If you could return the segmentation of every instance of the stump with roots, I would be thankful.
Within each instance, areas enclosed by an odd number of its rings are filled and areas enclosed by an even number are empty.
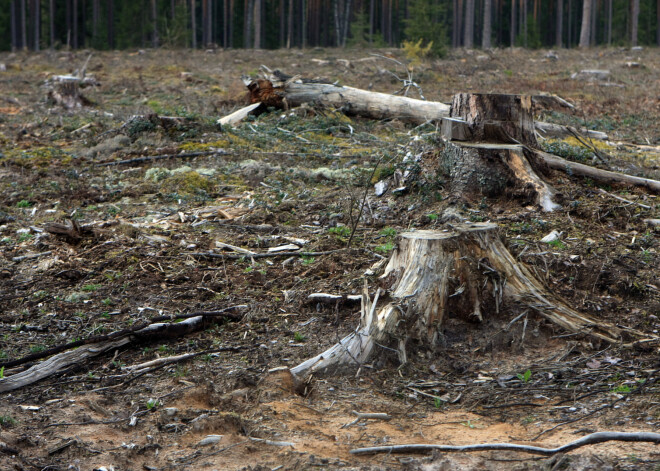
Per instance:
[[[381,292],[379,288],[372,303],[365,288],[362,300],[362,315],[359,327],[331,348],[291,369],[293,376],[302,380],[317,372],[331,373],[345,366],[358,367],[366,362],[377,344],[398,344],[399,359],[405,363],[405,344],[410,339],[417,339],[418,343],[434,349],[438,345],[442,325],[447,313],[478,321],[502,312],[516,312],[523,310],[534,312],[567,331],[594,337],[609,342],[618,342],[621,338],[621,329],[574,310],[533,276],[529,269],[517,261],[506,248],[494,223],[456,224],[445,231],[422,231],[402,233],[382,277],[388,287],[389,301],[385,306],[376,308]],[[642,335],[627,329],[627,334]]]
[[[531,97],[522,95],[480,94],[459,93],[453,97],[449,118],[443,120],[442,132],[445,140],[437,155],[437,161],[433,163],[441,173],[449,177],[449,185],[452,192],[462,197],[477,196],[497,196],[505,193],[515,196],[523,196],[539,205],[544,211],[552,211],[559,206],[553,201],[554,189],[537,173],[547,171],[546,167],[531,150],[538,147],[535,134]]]

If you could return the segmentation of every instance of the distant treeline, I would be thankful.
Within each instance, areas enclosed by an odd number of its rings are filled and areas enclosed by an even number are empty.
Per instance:
[[[534,48],[610,45],[660,45],[660,0],[103,0],[0,0],[0,50],[35,50],[64,47],[73,48],[119,49],[153,47],[207,47],[260,48],[360,46],[399,46],[405,41],[428,43],[433,40],[433,50],[440,53],[450,47],[504,47],[513,45]]]

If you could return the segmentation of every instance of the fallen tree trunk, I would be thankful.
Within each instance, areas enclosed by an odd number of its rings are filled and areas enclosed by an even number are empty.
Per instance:
[[[136,342],[146,342],[183,336],[202,329],[208,326],[210,320],[219,315],[226,317],[237,318],[229,313],[209,311],[198,313],[192,317],[181,316],[186,320],[174,323],[156,322],[135,331],[128,330],[106,336],[107,340],[77,346],[80,343],[72,343],[67,347],[76,349],[56,354],[45,360],[32,366],[26,370],[0,378],[0,393],[14,390],[26,386],[63,371],[74,365],[83,363],[92,358],[112,350],[117,349]],[[20,364],[20,361],[14,361],[9,364]]]
[[[347,114],[376,119],[395,119],[416,124],[422,124],[428,122],[438,122],[449,116],[450,105],[444,103],[410,98],[334,84],[316,82],[300,78],[299,76],[289,77],[278,71],[273,72],[267,71],[266,79],[244,80],[249,90],[251,103],[262,102],[266,105],[281,109],[300,106],[304,104],[316,104],[341,110]],[[561,137],[571,133],[564,126],[538,122],[540,134],[547,137]],[[541,95],[531,97],[532,101],[547,108],[549,102],[565,102],[557,97]],[[593,133],[588,137],[597,137]]]
[[[291,373],[300,381],[317,372],[331,373],[346,366],[361,367],[370,356],[375,346],[398,338],[399,359],[405,363],[405,344],[411,338],[432,348],[441,343],[443,323],[448,312],[467,321],[481,322],[488,316],[496,316],[502,311],[516,313],[520,311],[535,312],[552,323],[570,332],[581,334],[612,343],[620,341],[622,332],[619,328],[576,311],[534,277],[530,271],[513,257],[502,242],[495,223],[456,224],[450,231],[432,231],[424,230],[402,234],[382,277],[389,286],[389,302],[382,308],[376,309],[380,291],[371,303],[365,290],[363,297],[361,323],[357,329],[331,348],[291,369]],[[642,337],[642,333],[626,330],[628,334]]]

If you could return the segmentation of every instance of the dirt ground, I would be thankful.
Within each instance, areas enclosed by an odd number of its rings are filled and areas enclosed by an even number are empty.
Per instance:
[[[361,306],[348,300],[327,304],[308,301],[309,293],[360,294],[366,278],[372,296],[379,284],[377,263],[390,255],[399,233],[413,229],[441,229],[446,216],[497,223],[511,253],[573,308],[606,322],[656,335],[660,326],[660,229],[645,220],[660,218],[658,197],[641,188],[604,185],[556,171],[548,179],[561,195],[561,209],[548,214],[520,199],[450,194],[441,174],[421,173],[405,192],[375,196],[372,184],[410,168],[410,155],[431,160],[439,139],[434,125],[412,126],[393,120],[375,122],[315,108],[267,112],[230,129],[217,126],[216,120],[245,104],[242,75],[256,76],[261,64],[290,73],[393,94],[407,71],[389,59],[408,60],[400,50],[371,51],[317,49],[306,51],[169,51],[93,52],[86,70],[98,83],[81,90],[89,105],[68,111],[52,102],[50,78],[82,68],[90,51],[0,54],[0,258],[0,379],[37,365],[58,346],[102,337],[153,322],[207,312],[204,328],[186,335],[143,339],[80,362],[31,385],[0,394],[0,469],[231,470],[317,469],[496,470],[659,470],[660,455],[654,444],[607,442],[549,458],[513,452],[353,455],[354,448],[409,443],[464,444],[502,442],[555,447],[596,431],[658,432],[660,421],[658,344],[611,345],[566,332],[532,312],[522,316],[518,306],[483,306],[484,322],[476,323],[450,315],[443,327],[443,342],[434,349],[407,344],[408,362],[401,366],[394,350],[382,345],[370,364],[335,375],[314,377],[298,388],[284,369],[320,353],[357,327]],[[602,157],[574,138],[542,141],[544,149],[567,158],[647,178],[660,179],[660,50],[598,49],[587,51],[456,51],[444,59],[423,60],[411,69],[427,100],[449,101],[455,92],[555,93],[577,106],[574,112],[543,111],[537,118],[607,132],[607,141],[587,141]],[[261,254],[290,243],[309,255],[252,257],[221,244]],[[390,420],[356,419],[355,413],[387,413]],[[549,245],[539,240],[555,229],[562,233],[560,240]],[[166,358],[172,362],[139,367],[145,362]]]

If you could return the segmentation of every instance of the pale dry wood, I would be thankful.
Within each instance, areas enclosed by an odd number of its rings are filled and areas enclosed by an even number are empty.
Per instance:
[[[257,102],[249,105],[236,111],[217,120],[217,124],[219,124],[222,126],[228,125],[232,126],[239,123],[243,120],[253,111],[260,106],[261,106],[261,102]]]
[[[118,340],[97,344],[84,345],[75,350],[62,353],[54,356],[22,372],[0,379],[0,393],[14,390],[33,383],[64,370],[74,364],[80,363],[113,349],[119,348],[130,343],[131,339],[127,337]]]
[[[611,441],[660,443],[660,434],[652,432],[596,432],[556,448],[546,448],[535,446],[507,443],[476,444],[459,446],[449,445],[420,444],[398,445],[361,448],[350,450],[350,454],[361,455],[384,453],[424,453],[433,451],[448,452],[470,452],[499,450],[504,451],[514,451],[549,456],[560,453],[565,453],[586,446]]]
[[[548,138],[563,138],[578,135],[586,136],[587,138],[601,140],[607,140],[609,136],[605,133],[600,131],[590,130],[586,128],[576,128],[552,123],[542,122],[535,122],[535,130],[543,137]]]
[[[398,317],[398,310],[393,306],[383,309],[379,313],[375,312],[377,302],[380,295],[380,290],[378,290],[372,303],[369,297],[366,282],[362,299],[362,314],[360,324],[355,331],[342,339],[332,347],[324,352],[307,360],[290,370],[295,379],[302,380],[315,372],[333,371],[344,365],[353,365],[359,368],[369,357],[376,343],[382,341],[394,330]]]
[[[289,106],[295,107],[307,103],[314,103],[329,107],[340,109],[347,114],[377,119],[399,119],[406,122],[423,123],[429,121],[438,121],[449,114],[449,106],[443,103],[433,102],[369,91],[340,85],[316,83],[304,83],[295,81],[285,84],[283,92]]]
[[[480,321],[486,316],[498,313],[504,303],[521,306],[538,313],[553,323],[571,332],[592,336],[612,343],[620,341],[622,331],[617,327],[576,311],[541,284],[525,266],[517,261],[506,248],[498,232],[497,225],[488,223],[454,224],[451,230],[443,231],[424,230],[400,234],[397,246],[382,276],[390,285],[388,292],[391,302],[377,310],[376,306],[380,293],[379,289],[372,303],[369,298],[366,286],[362,298],[362,316],[358,328],[329,349],[291,369],[293,375],[299,382],[317,372],[331,373],[345,366],[361,367],[369,358],[375,346],[389,343],[394,337],[399,339],[398,351],[400,360],[405,359],[405,340],[413,338],[433,348],[439,343],[440,328],[450,306],[455,315]],[[628,334],[643,338],[640,332],[625,330]]]
[[[632,176],[624,174],[600,169],[575,162],[572,162],[552,154],[536,149],[531,150],[546,163],[550,168],[563,171],[569,174],[591,178],[595,181],[603,183],[616,183],[641,187],[645,188],[655,193],[660,193],[660,181],[639,177]]]

